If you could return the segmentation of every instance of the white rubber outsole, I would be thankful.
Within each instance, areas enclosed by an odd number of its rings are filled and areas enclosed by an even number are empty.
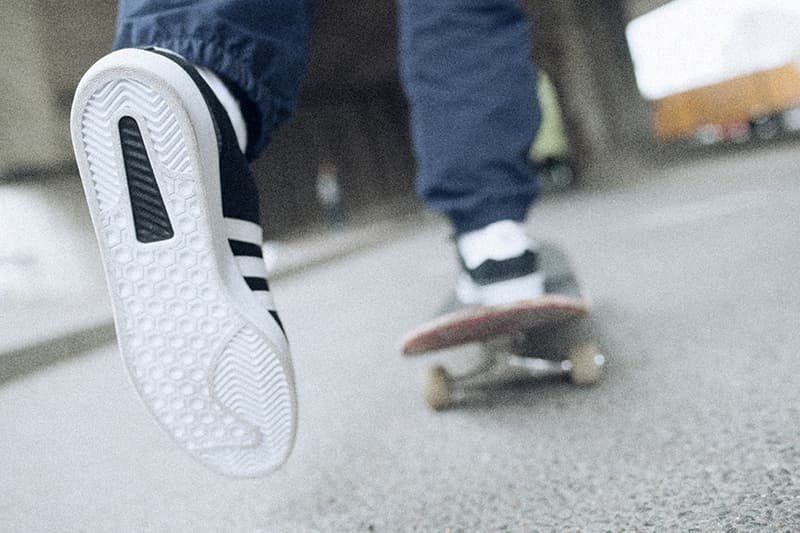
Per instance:
[[[497,305],[504,305],[523,300],[536,298],[545,295],[545,280],[543,272],[538,272],[524,276],[483,286],[476,284],[466,273],[462,272],[456,283],[456,295],[459,301],[464,304]]]
[[[262,475],[284,464],[293,446],[296,424],[296,403],[293,373],[284,334],[254,297],[239,272],[225,236],[220,195],[217,141],[212,118],[197,87],[186,72],[171,60],[149,52],[129,49],[111,53],[92,67],[81,80],[73,103],[71,125],[73,146],[105,268],[114,313],[118,343],[131,380],[148,409],[176,442],[207,466],[228,476],[247,477]],[[122,116],[131,116],[139,127],[160,193],[174,230],[173,238],[147,244],[137,241],[117,125]]]

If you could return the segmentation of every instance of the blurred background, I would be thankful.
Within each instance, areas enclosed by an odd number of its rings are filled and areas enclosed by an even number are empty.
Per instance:
[[[128,386],[118,357],[103,273],[69,142],[68,118],[73,91],[86,68],[110,50],[114,35],[115,2],[102,0],[0,2],[0,372],[0,531],[397,531],[412,523],[416,530],[496,531],[569,530],[800,530],[799,351],[800,253],[800,1],[785,0],[522,0],[532,15],[535,49],[545,121],[529,152],[546,191],[528,221],[533,235],[563,244],[594,301],[609,363],[605,380],[591,390],[576,390],[558,381],[490,393],[450,414],[427,413],[414,378],[421,366],[397,355],[397,338],[435,313],[451,288],[456,270],[446,223],[425,211],[415,198],[406,104],[398,80],[395,0],[323,0],[313,37],[312,61],[297,113],[276,135],[265,156],[256,163],[272,288],[293,345],[302,415],[298,446],[288,467],[272,478],[245,483],[222,480],[190,461],[148,418]]]

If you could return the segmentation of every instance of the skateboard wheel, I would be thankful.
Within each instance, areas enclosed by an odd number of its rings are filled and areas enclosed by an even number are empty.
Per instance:
[[[428,369],[425,376],[424,387],[424,398],[429,407],[437,411],[446,409],[450,403],[450,378],[445,368],[441,366],[437,366]]]
[[[597,343],[589,342],[574,346],[569,351],[568,358],[570,365],[569,373],[571,381],[577,385],[590,385],[598,382],[600,378],[602,367],[605,361],[600,352]]]

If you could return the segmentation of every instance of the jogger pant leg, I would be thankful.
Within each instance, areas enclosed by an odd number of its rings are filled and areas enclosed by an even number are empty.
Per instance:
[[[243,96],[243,106],[250,144],[246,153],[251,160],[257,157],[266,145],[273,130],[291,114],[299,94],[308,61],[310,32],[316,9],[316,0],[201,0],[189,1],[151,0],[120,0],[115,48],[153,46],[169,49],[180,54],[192,63],[209,68],[231,85],[238,96]]]
[[[539,109],[536,94],[536,74],[530,58],[531,44],[528,18],[516,0],[399,0],[402,81],[411,107],[412,138],[417,162],[417,190],[429,206],[449,216],[457,233],[478,229],[501,219],[523,220],[538,188],[526,155],[538,127]]]

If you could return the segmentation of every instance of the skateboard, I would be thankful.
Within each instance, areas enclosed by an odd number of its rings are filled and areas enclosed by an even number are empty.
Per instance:
[[[424,384],[424,399],[433,410],[441,410],[467,398],[471,392],[504,383],[551,375],[568,376],[576,385],[589,385],[598,381],[605,361],[598,344],[588,301],[581,289],[565,252],[553,243],[542,243],[539,248],[540,267],[545,275],[545,294],[537,298],[500,306],[460,305],[452,298],[438,316],[409,332],[401,342],[402,353],[407,356],[420,355],[444,349],[478,344],[480,351],[478,359],[468,370],[458,372],[440,365],[427,369]]]

